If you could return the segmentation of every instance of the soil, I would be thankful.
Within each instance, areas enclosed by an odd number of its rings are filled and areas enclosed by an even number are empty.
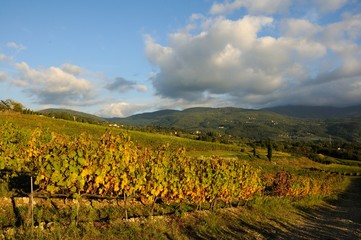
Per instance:
[[[290,227],[289,236],[286,235],[277,237],[274,239],[323,239],[321,240],[330,239],[338,239],[342,240],[361,239],[361,177],[354,177],[348,189],[336,200],[327,202],[319,208],[315,209],[299,209],[304,220],[303,224],[299,226],[294,226]]]

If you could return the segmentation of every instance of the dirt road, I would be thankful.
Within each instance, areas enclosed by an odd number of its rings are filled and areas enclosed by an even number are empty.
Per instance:
[[[355,239],[361,239],[361,178],[353,178],[351,184],[345,193],[343,193],[337,201],[329,202],[320,208],[311,210],[302,210],[301,213],[306,223],[298,228],[295,225],[292,230],[292,235],[287,239],[320,239],[324,240],[329,239],[338,239],[342,240]],[[282,239],[288,236],[283,236]]]

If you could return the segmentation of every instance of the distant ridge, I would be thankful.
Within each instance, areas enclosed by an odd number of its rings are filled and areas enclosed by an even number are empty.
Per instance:
[[[262,110],[276,113],[293,117],[313,119],[335,119],[350,118],[361,117],[361,105],[346,107],[342,107],[320,106],[314,106],[292,105],[288,105],[284,106],[280,106],[262,109]]]
[[[117,122],[125,125],[137,127],[153,127],[167,129],[175,129],[178,133],[182,132],[188,134],[203,134],[203,137],[212,136],[220,136],[237,137],[253,139],[265,139],[269,138],[288,141],[293,140],[300,140],[304,141],[326,139],[327,141],[331,135],[334,140],[341,139],[352,142],[361,142],[361,105],[343,108],[315,106],[284,106],[262,109],[258,110],[254,109],[246,109],[231,107],[217,108],[199,107],[180,110],[174,110],[168,109],[152,112],[138,114],[123,118],[103,118],[90,114],[67,109],[58,109],[54,108],[42,110],[38,112],[51,117],[74,121],[101,124],[108,122]]]
[[[123,118],[108,118],[108,122],[119,122],[128,126],[151,127],[158,127],[171,129],[175,129],[189,133],[197,133],[239,137],[254,139],[262,139],[271,138],[281,140],[306,140],[304,141],[324,139],[328,140],[331,135],[335,139],[342,139],[353,142],[361,142],[361,106],[357,106],[344,108],[328,107],[286,106],[262,109],[258,110],[237,108],[233,107],[217,108],[198,107],[181,110],[164,110],[147,113],[138,114]]]

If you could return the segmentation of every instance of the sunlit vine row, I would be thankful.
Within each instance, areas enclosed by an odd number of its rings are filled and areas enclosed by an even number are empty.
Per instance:
[[[34,177],[37,191],[50,195],[57,194],[74,197],[96,196],[101,197],[136,197],[146,204],[152,204],[159,200],[167,204],[185,202],[200,205],[207,203],[213,206],[218,199],[228,204],[235,201],[241,202],[249,200],[258,194],[263,194],[270,190],[274,194],[282,196],[301,196],[330,193],[332,184],[338,179],[332,176],[296,176],[284,171],[273,174],[261,175],[261,171],[237,160],[230,160],[217,157],[198,159],[188,157],[184,148],[174,149],[166,145],[155,148],[141,148],[134,143],[127,134],[114,134],[106,131],[99,139],[95,139],[87,134],[82,134],[74,138],[39,129],[29,132],[17,128],[11,124],[7,123],[0,127],[0,171],[11,176],[25,173]]]
[[[11,141],[18,133],[13,126],[9,125],[1,129],[2,136],[9,135],[0,142],[0,155],[2,164],[0,170],[5,168],[19,171],[25,171],[34,176],[38,190],[51,194],[64,194],[78,197],[84,195],[111,196],[133,196],[139,198],[145,203],[153,203],[157,200],[161,200],[166,203],[187,202],[196,204],[213,203],[217,198],[226,202],[248,200],[261,191],[262,187],[258,170],[235,160],[227,160],[217,157],[209,159],[193,159],[186,156],[184,147],[175,150],[165,145],[156,149],[140,148],[134,144],[126,134],[115,135],[107,131],[97,142],[85,133],[73,139],[54,133],[47,133],[39,129],[35,130],[27,139],[19,142]]]

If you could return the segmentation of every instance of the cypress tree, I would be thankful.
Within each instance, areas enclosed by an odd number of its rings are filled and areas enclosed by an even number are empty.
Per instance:
[[[268,150],[267,153],[267,157],[270,162],[272,159],[272,149],[273,151],[272,146],[271,140],[268,141],[267,150]]]

